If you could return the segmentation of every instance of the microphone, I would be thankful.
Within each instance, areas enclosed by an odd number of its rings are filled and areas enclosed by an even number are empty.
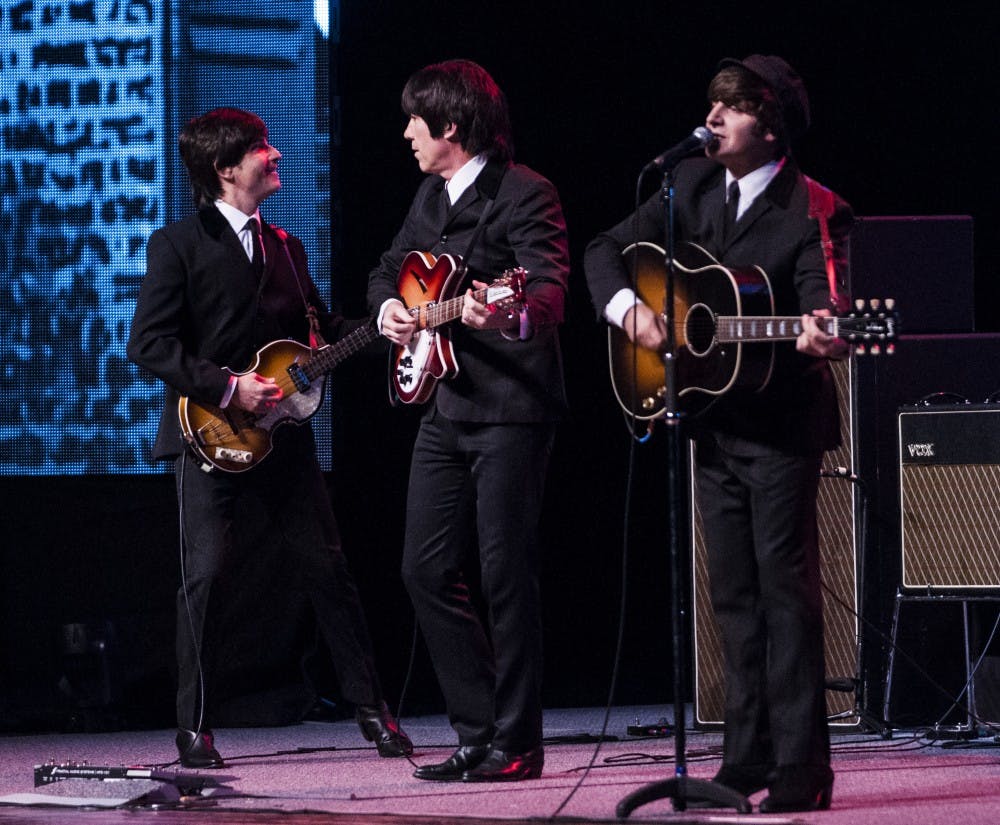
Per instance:
[[[711,131],[705,127],[699,126],[687,138],[662,153],[645,166],[644,171],[655,169],[671,169],[682,159],[696,150],[704,147],[710,143],[715,137]]]

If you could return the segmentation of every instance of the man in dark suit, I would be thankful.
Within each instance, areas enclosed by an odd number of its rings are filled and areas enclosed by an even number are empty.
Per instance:
[[[339,534],[316,455],[310,425],[278,427],[271,452],[260,463],[241,473],[223,472],[193,458],[183,443],[177,404],[179,395],[218,410],[221,417],[228,408],[262,416],[282,401],[282,389],[273,377],[254,372],[256,351],[274,340],[293,339],[307,345],[316,331],[332,342],[342,337],[352,324],[327,311],[308,273],[304,247],[298,239],[261,222],[259,205],[280,187],[277,149],[269,145],[266,125],[255,114],[224,107],[192,119],[181,132],[179,144],[199,212],[154,232],[147,245],[147,266],[131,327],[128,356],[165,382],[165,403],[153,452],[154,458],[175,458],[178,498],[182,520],[182,582],[177,597],[178,729],[176,740],[182,765],[199,768],[223,766],[211,729],[220,655],[226,648],[219,629],[230,619],[223,588],[240,564],[259,552],[277,555],[298,573],[331,654],[343,696],[353,704],[362,733],[385,757],[409,755],[413,748],[384,703],[363,612],[341,548]]]
[[[808,810],[829,805],[832,786],[824,691],[824,656],[816,504],[821,454],[839,440],[835,390],[827,359],[845,355],[846,343],[825,333],[814,317],[829,314],[846,281],[845,244],[852,218],[848,204],[804,177],[791,157],[790,144],[805,131],[809,121],[808,97],[799,75],[779,56],[752,55],[743,60],[724,60],[708,89],[710,110],[705,123],[713,135],[703,157],[681,161],[673,171],[676,240],[693,242],[727,267],[761,266],[770,280],[776,315],[801,315],[802,331],[794,348],[778,346],[774,372],[762,392],[731,390],[688,424],[696,446],[695,478],[705,533],[712,603],[721,633],[726,679],[724,762],[715,779],[747,796],[767,787],[771,794],[760,803],[763,811]],[[662,307],[648,307],[633,294],[622,250],[636,239],[665,244],[665,209],[658,192],[632,216],[591,242],[585,256],[586,275],[596,310],[640,347],[662,352],[667,343]],[[825,257],[820,223],[810,212],[822,210],[831,245]],[[809,209],[825,200],[830,209]],[[677,259],[683,263],[685,248],[679,245]]]
[[[402,570],[460,746],[444,763],[420,766],[414,776],[430,780],[499,781],[539,777],[543,767],[541,689],[542,668],[538,525],[556,422],[565,404],[557,325],[562,321],[569,270],[565,225],[558,196],[552,184],[525,166],[513,164],[507,101],[488,73],[473,62],[457,60],[428,66],[410,77],[402,94],[402,107],[409,120],[404,133],[426,178],[418,190],[402,227],[370,276],[368,298],[383,335],[398,346],[415,346],[416,321],[403,304],[397,281],[404,256],[411,251],[458,255],[468,267],[459,289],[466,289],[461,319],[449,328],[459,370],[456,377],[438,383],[423,416],[412,455]],[[492,281],[506,268],[526,268],[526,306],[499,310],[476,301],[470,288]],[[477,545],[480,577],[490,626],[484,627],[470,598],[467,562]]]

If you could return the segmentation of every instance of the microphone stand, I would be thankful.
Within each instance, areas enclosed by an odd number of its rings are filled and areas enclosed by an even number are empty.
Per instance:
[[[681,582],[686,548],[680,526],[688,523],[682,497],[682,472],[683,414],[679,408],[676,379],[677,363],[674,292],[676,269],[674,258],[675,246],[673,169],[665,166],[662,187],[665,216],[665,313],[667,345],[664,357],[665,389],[663,418],[668,438],[667,465],[667,499],[672,608],[672,635],[675,749],[674,778],[649,783],[623,798],[616,807],[616,816],[624,819],[637,807],[658,799],[672,798],[674,811],[686,811],[689,802],[696,803],[695,807],[733,807],[740,813],[751,813],[752,806],[747,798],[730,788],[710,781],[692,778],[687,775],[685,726],[686,722],[686,708],[684,698],[686,683],[685,615],[686,609],[685,589]]]

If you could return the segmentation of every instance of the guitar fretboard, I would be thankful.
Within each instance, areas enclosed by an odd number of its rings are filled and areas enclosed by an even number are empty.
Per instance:
[[[436,303],[410,308],[409,313],[413,316],[418,318],[418,327],[423,328],[434,328],[458,318],[461,314],[464,302],[464,294],[459,296]],[[492,303],[509,297],[514,293],[511,288],[495,284],[482,289],[473,291],[472,296],[478,303]]]
[[[447,300],[411,309],[410,313],[418,318],[420,328],[434,328],[455,319],[461,315],[464,300],[464,296],[459,296]],[[486,290],[480,290],[474,293],[476,300],[481,302]]]
[[[802,333],[801,316],[716,316],[714,320],[714,338],[720,342],[752,342],[793,340]],[[816,316],[817,323],[825,333],[852,341],[890,339],[895,337],[895,322],[891,317],[877,316],[860,316],[836,317]],[[698,332],[706,332],[696,328],[706,322],[701,317],[691,320]]]
[[[315,355],[302,365],[303,372],[312,380],[327,373],[348,357],[358,352],[380,336],[372,323],[359,328],[335,343],[319,350]]]
[[[718,316],[716,320],[716,338],[721,341],[748,341],[787,340],[797,338],[802,332],[801,317],[792,316],[756,317]],[[833,334],[827,321],[834,321],[838,319],[822,319],[821,324],[829,334]]]

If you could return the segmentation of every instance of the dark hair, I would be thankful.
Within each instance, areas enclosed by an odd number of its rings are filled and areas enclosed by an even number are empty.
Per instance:
[[[778,100],[771,88],[757,75],[739,65],[734,65],[721,68],[710,82],[708,90],[708,99],[710,106],[718,101],[733,108],[756,117],[760,132],[770,131],[776,138],[775,154],[787,154],[789,150],[789,138]]]
[[[250,148],[261,141],[266,141],[268,136],[267,128],[262,119],[253,113],[234,108],[217,108],[190,120],[182,129],[179,136],[179,150],[188,173],[194,202],[199,207],[213,202],[223,193],[217,169],[237,165]]]
[[[511,129],[506,98],[492,78],[481,66],[469,60],[452,60],[427,66],[409,77],[402,93],[402,108],[405,114],[419,116],[426,122],[432,137],[439,138],[451,122],[456,125],[456,138],[464,150],[471,155],[485,154],[491,159],[510,161],[513,156]]]

